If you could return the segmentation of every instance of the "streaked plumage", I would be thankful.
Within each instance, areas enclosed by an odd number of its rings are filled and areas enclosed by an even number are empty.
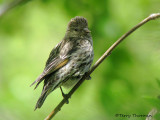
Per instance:
[[[35,109],[40,108],[46,98],[52,91],[61,86],[66,87],[70,87],[76,84],[81,77],[88,71],[92,63],[94,54],[93,51],[93,45],[92,38],[90,32],[88,28],[88,24],[86,19],[82,17],[75,17],[69,22],[67,30],[64,39],[52,50],[46,63],[45,69],[44,70],[40,76],[32,83],[32,85],[36,83],[37,83],[36,87],[35,88],[44,80],[44,84],[42,92],[40,97],[37,102]]]

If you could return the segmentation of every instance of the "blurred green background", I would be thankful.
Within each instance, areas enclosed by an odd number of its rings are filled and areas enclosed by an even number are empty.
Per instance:
[[[0,20],[0,120],[42,120],[52,111],[57,104],[61,101],[62,97],[59,89],[56,90],[51,94],[47,98],[41,109],[34,111],[35,104],[39,97],[42,89],[42,84],[35,90],[30,85],[38,76],[43,70],[46,61],[51,50],[64,36],[68,22],[75,16],[83,16],[88,19],[89,27],[92,32],[95,56],[94,62],[123,34],[147,16],[152,13],[160,12],[160,0],[154,0],[80,0],[35,0],[19,6],[5,14]],[[151,110],[153,108],[159,109],[160,101],[157,97],[160,93],[160,39],[160,19],[148,23],[136,31],[117,47],[112,53],[92,74],[92,80],[83,82],[84,83],[75,93],[70,100],[69,104],[65,104],[59,113],[55,117],[56,120],[145,120],[145,117],[133,117],[129,118],[123,117],[115,117],[115,114],[119,114],[130,115],[134,114],[141,115],[147,115]],[[1,5],[12,0],[0,1]],[[160,115],[157,115],[157,120],[159,120]],[[69,90],[65,90],[66,94]]]

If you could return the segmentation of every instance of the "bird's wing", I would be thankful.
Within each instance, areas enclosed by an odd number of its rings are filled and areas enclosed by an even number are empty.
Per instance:
[[[48,60],[46,62],[46,67],[49,63],[50,65],[50,63],[54,58],[55,60],[55,58],[59,52],[60,47],[64,44],[63,43],[62,41],[56,45],[52,50],[50,53]]]
[[[57,55],[59,51],[60,45],[62,44],[58,44],[51,52],[49,57],[46,63],[46,66],[43,72],[31,85],[31,86],[35,84],[36,82],[37,84],[35,88],[37,88],[37,87],[43,80],[46,76],[56,71],[68,63],[69,59],[69,57],[63,57],[57,56]]]

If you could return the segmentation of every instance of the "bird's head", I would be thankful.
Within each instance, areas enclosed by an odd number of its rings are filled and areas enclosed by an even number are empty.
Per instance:
[[[83,17],[77,16],[74,18],[72,18],[68,25],[67,31],[66,34],[67,37],[78,37],[83,38],[89,36],[90,36],[90,32],[91,32],[88,28],[88,23],[86,19]]]

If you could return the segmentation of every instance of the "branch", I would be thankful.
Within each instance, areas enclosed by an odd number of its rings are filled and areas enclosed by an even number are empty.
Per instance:
[[[13,0],[12,2],[4,4],[0,6],[0,17],[1,17],[10,10],[21,4],[25,3],[31,0]]]
[[[128,36],[133,32],[144,24],[151,20],[153,20],[160,17],[160,13],[155,13],[157,14],[152,14],[139,23],[134,27],[122,36],[107,50],[98,60],[92,67],[89,72],[84,75],[80,80],[71,90],[67,95],[66,98],[61,101],[57,106],[45,119],[46,120],[50,120],[60,111],[62,107],[66,102],[79,87],[86,79],[103,61],[106,57],[108,57],[115,48]]]
[[[147,117],[146,116],[146,120],[154,120],[154,118],[153,118],[158,112],[156,108],[153,108],[149,113]]]

